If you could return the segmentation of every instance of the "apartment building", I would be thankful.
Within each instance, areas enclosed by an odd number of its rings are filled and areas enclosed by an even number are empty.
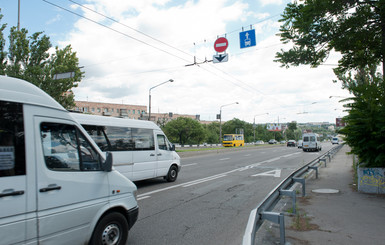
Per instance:
[[[87,113],[97,115],[111,116],[116,117],[120,117],[132,119],[142,119],[143,115],[147,115],[147,107],[142,105],[115,104],[111,103],[92,102],[84,101],[75,101],[76,107],[72,110],[79,112]]]
[[[141,120],[148,120],[147,106],[139,105],[120,104],[106,103],[97,102],[79,101],[75,101],[75,108],[73,108],[74,111],[91,114],[125,118]],[[164,125],[168,122],[172,120],[176,119],[180,117],[189,118],[200,121],[199,115],[176,114],[171,112],[167,113],[155,113],[151,112],[151,120],[159,125]]]

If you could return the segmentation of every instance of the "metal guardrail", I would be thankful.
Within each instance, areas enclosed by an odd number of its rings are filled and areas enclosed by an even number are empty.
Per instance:
[[[214,147],[222,147],[222,144],[216,143],[218,144],[197,144],[193,145],[189,144],[185,145],[175,144],[175,147],[178,148],[197,148]],[[258,145],[260,144],[250,143],[245,143],[245,145]],[[265,144],[267,144],[266,142]]]
[[[293,205],[293,213],[296,214],[296,194],[294,190],[288,190],[294,183],[298,182],[302,184],[302,196],[305,196],[305,179],[300,177],[310,169],[314,169],[316,172],[316,178],[318,178],[318,168],[322,161],[325,165],[328,159],[330,163],[332,157],[342,148],[343,144],[340,144],[310,162],[302,167],[299,168],[284,180],[272,191],[264,199],[256,208],[251,211],[243,238],[242,245],[255,245],[256,233],[266,219],[280,225],[280,244],[285,245],[285,236],[284,215],[281,213],[271,212],[282,196],[291,196]]]

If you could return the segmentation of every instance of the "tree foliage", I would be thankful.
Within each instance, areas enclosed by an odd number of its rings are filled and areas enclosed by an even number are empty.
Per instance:
[[[15,27],[11,27],[9,37],[8,53],[5,49],[6,42],[3,34],[6,24],[0,25],[0,74],[22,79],[32,83],[46,92],[57,101],[66,108],[72,108],[74,105],[74,97],[71,88],[77,87],[82,78],[83,74],[80,70],[79,65],[79,60],[69,44],[63,49],[56,48],[54,53],[51,49],[52,45],[48,36],[44,35],[41,31],[28,36],[28,31],[24,28],[19,31]],[[70,78],[55,80],[55,74],[65,73],[68,72],[74,72],[74,76]],[[0,22],[3,16],[0,15]]]
[[[276,56],[276,61],[280,62],[284,66],[306,64],[315,67],[326,61],[332,49],[342,54],[342,58],[339,61],[339,66],[333,71],[338,75],[344,74],[348,71],[363,67],[383,64],[383,75],[385,68],[384,58],[385,56],[385,0],[308,0],[304,1],[296,1],[287,5],[282,16],[280,32],[281,41],[285,43],[292,42],[294,46],[289,50],[278,52]]]
[[[338,79],[342,82],[343,88],[349,90],[353,97],[343,102],[351,102],[346,105],[349,113],[344,119],[348,125],[340,131],[345,134],[347,143],[352,147],[352,153],[357,154],[360,160],[369,166],[385,166],[385,147],[384,143],[385,125],[384,93],[385,67],[385,0],[307,0],[303,1],[296,1],[287,5],[280,21],[283,23],[280,29],[281,40],[285,43],[293,42],[293,47],[287,51],[282,50],[276,54],[276,60],[285,66],[305,64],[316,67],[325,61],[333,49],[341,54],[338,67],[333,70]],[[382,63],[382,75],[375,72]]]
[[[182,145],[189,144],[198,144],[202,143],[205,138],[205,132],[203,127],[198,121],[188,118],[180,117],[167,123],[163,128],[165,133],[171,142],[177,142]]]
[[[216,144],[220,143],[219,137],[220,131],[219,122],[212,122],[212,123],[205,125],[203,125],[203,126],[205,130],[205,136],[206,134],[205,142],[211,144]]]
[[[345,134],[345,141],[351,146],[352,152],[358,156],[361,163],[365,163],[366,167],[385,167],[385,85],[380,74],[376,73],[375,67],[362,69],[353,77],[350,74],[342,79],[349,85],[349,89],[354,96],[344,100],[348,102],[345,106],[349,111],[348,115],[343,118],[347,125],[339,132]]]

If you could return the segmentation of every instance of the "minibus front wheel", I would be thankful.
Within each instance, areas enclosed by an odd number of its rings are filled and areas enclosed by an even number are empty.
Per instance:
[[[177,179],[178,173],[178,167],[176,165],[172,165],[169,170],[167,176],[164,178],[169,182],[173,182]]]
[[[98,223],[95,229],[89,244],[96,245],[125,245],[128,237],[128,223],[125,217],[121,213],[117,212],[113,212],[107,214],[103,217],[101,219]]]

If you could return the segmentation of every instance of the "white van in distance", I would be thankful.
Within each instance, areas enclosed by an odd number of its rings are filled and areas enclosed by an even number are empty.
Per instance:
[[[0,76],[0,238],[0,244],[125,244],[127,239],[129,230],[137,220],[138,210],[136,195],[137,188],[133,183],[118,172],[112,169],[112,159],[110,153],[105,160],[104,155],[82,127],[70,115],[67,111],[47,94],[35,86],[28,82],[18,79]]]
[[[303,151],[321,151],[322,148],[319,135],[315,133],[304,133],[302,137],[303,144],[302,149],[303,147]]]
[[[110,151],[113,155],[115,169],[131,180],[136,181],[160,177],[164,177],[167,181],[172,182],[176,180],[181,167],[179,155],[175,151],[175,146],[170,143],[161,129],[154,123],[149,121],[118,118],[76,113],[70,113],[86,130],[103,152]]]
[[[339,139],[337,137],[333,137],[331,141],[331,142],[334,146],[334,144],[339,144]]]

